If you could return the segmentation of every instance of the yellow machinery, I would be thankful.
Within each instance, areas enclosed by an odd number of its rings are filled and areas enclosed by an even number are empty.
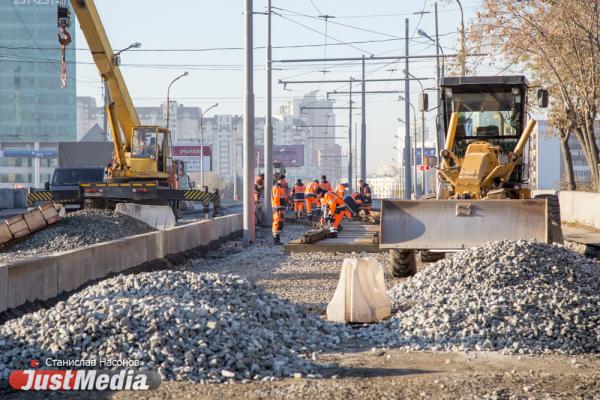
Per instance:
[[[158,126],[142,126],[119,67],[119,53],[114,53],[93,0],[70,0],[71,5],[74,10],[91,52],[95,63],[104,82],[108,100],[106,110],[114,145],[113,162],[108,171],[108,182],[153,181],[156,185],[174,188],[175,177],[173,167],[170,132]],[[66,1],[58,2],[58,25],[63,31],[70,23],[70,13]]]
[[[536,120],[527,119],[528,84],[523,76],[472,77],[444,78],[441,89],[446,143],[440,153],[440,161],[437,171],[439,181],[437,199],[403,200],[382,200],[380,247],[390,249],[394,273],[400,277],[415,273],[414,251],[418,249],[424,262],[439,259],[445,251],[453,251],[482,245],[488,242],[502,240],[535,239],[542,242],[562,241],[556,196],[548,196],[542,199],[531,199],[531,191],[528,187],[528,142],[536,124]],[[539,106],[547,106],[547,92],[538,90]]]

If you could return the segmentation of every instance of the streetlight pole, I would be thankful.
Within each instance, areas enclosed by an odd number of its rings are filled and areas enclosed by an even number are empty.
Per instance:
[[[171,82],[168,87],[167,94],[167,108],[166,123],[166,127],[167,131],[169,129],[170,113],[170,90],[172,85],[178,80],[189,75],[187,71],[182,74],[178,76],[174,79]]]
[[[348,156],[348,181],[350,194],[352,192],[353,184],[352,170],[353,166],[352,159],[352,120],[353,108],[352,91],[352,87],[353,81],[350,77],[349,92],[350,90],[349,99],[349,113],[348,136],[349,145]]]
[[[272,29],[271,16],[272,18],[271,7],[271,0],[267,0],[267,34],[266,57],[266,112],[264,138],[264,169],[265,175],[264,206],[264,220],[267,225],[271,224],[272,220],[272,208],[271,199],[269,193],[274,184],[273,179],[273,136],[272,113],[272,47],[271,43]]]
[[[200,164],[201,184],[201,188],[204,189],[204,172],[203,159],[204,153],[203,149],[204,145],[203,138],[203,120],[206,113],[212,109],[218,106],[217,102],[210,107],[206,110],[201,112],[200,127]]]
[[[233,197],[235,202],[238,198],[237,175],[237,140],[238,142],[237,133],[238,133],[237,124],[241,116],[237,116],[233,121],[233,135],[232,139],[233,143]]]
[[[404,153],[405,166],[404,164],[404,175],[405,179],[404,184],[404,191],[403,195],[404,199],[411,199],[411,187],[412,189],[410,167],[411,169],[410,154],[411,150],[410,139],[410,105],[408,99],[410,99],[410,83],[408,79],[409,67],[409,19],[405,18],[405,25],[405,78],[408,78],[405,82],[405,122]]]
[[[245,64],[244,62],[245,78],[244,117],[243,116],[244,128],[244,138],[243,145],[244,149],[243,168],[244,177],[243,182],[243,246],[248,248],[255,240],[255,219],[253,195],[253,165],[255,145],[254,144],[254,116],[253,69],[254,68],[253,57],[253,0],[244,0],[244,31],[245,33],[244,42]]]
[[[421,95],[422,99],[419,105],[420,108],[421,120],[421,164],[424,164],[425,150],[425,106],[424,102],[425,96],[425,92],[424,87],[420,79],[416,79],[421,89]],[[421,177],[422,179],[421,194],[426,194],[425,175],[425,171],[422,171]],[[409,71],[408,75],[415,78]],[[416,133],[415,135],[415,142],[416,140]]]

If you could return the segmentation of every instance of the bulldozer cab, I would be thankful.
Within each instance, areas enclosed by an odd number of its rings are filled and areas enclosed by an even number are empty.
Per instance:
[[[501,148],[503,153],[507,154],[515,148],[525,128],[527,109],[528,82],[524,76],[493,76],[489,77],[463,77],[443,78],[441,86],[441,92],[443,108],[444,132],[448,132],[452,112],[458,114],[458,122],[454,144],[452,150],[457,157],[463,158],[469,145],[476,141],[484,141]],[[523,182],[527,179],[524,167],[520,165],[515,170],[511,178],[512,182]]]

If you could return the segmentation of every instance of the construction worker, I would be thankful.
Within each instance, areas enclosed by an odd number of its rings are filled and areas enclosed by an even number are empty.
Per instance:
[[[335,190],[335,193],[342,199],[344,199],[346,190],[348,189],[348,183],[341,183],[339,184],[338,184]]]
[[[255,184],[254,193],[254,197],[255,203],[260,203],[262,196],[264,193],[264,174],[260,174],[256,177]]]
[[[325,221],[329,222],[330,226],[330,237],[337,237],[341,223],[344,217],[351,217],[352,215],[343,200],[334,192],[326,192],[322,189],[320,189],[321,199],[324,209],[325,214],[324,217]]]
[[[326,175],[322,175],[321,177],[321,181],[319,185],[321,189],[327,191],[325,192],[329,192],[333,190],[332,186],[331,185],[328,181]]]
[[[310,183],[306,187],[305,192],[306,210],[308,217],[308,219],[312,221],[316,216],[319,206],[319,201],[317,198],[319,187],[319,181],[316,179]]]
[[[294,184],[290,193],[290,196],[293,200],[293,208],[294,214],[297,218],[301,218],[304,210],[305,188],[303,183],[301,179],[297,179],[296,185]]]
[[[287,184],[285,175],[281,175],[275,185],[273,186],[271,194],[271,202],[273,210],[273,218],[272,231],[274,244],[281,244],[280,237],[284,222],[287,198],[286,184]]]
[[[372,194],[370,186],[365,182],[364,185],[362,198],[363,196],[363,206],[366,214],[369,214],[371,209],[372,203]]]

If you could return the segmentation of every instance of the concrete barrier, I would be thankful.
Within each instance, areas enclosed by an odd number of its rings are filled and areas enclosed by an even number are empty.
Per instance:
[[[29,301],[40,300],[46,300],[58,295],[58,280],[57,255],[43,257],[26,260],[8,265],[7,280],[7,286],[8,298],[7,307],[10,308],[16,307]]]
[[[176,254],[206,245],[215,240],[225,237],[242,229],[242,215],[237,214],[208,220],[204,220],[170,229],[143,234],[81,248],[48,256],[24,260],[12,264],[0,265],[0,312],[19,306],[29,301],[50,299],[61,293],[74,290],[88,282],[161,258],[167,255]]]
[[[561,219],[565,222],[573,222],[591,226],[600,229],[600,194],[596,193],[572,191],[560,191],[559,195],[561,215]]]

